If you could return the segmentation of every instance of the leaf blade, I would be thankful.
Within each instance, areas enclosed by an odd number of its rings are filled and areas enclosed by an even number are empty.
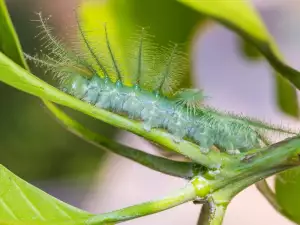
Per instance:
[[[1,29],[0,36],[0,52],[4,53],[18,64],[23,67],[23,68],[28,69],[28,67],[25,60],[23,56],[22,48],[14,29],[13,25],[6,7],[5,4],[4,0],[0,0],[0,31]]]
[[[270,64],[282,77],[280,78],[276,77],[277,97],[278,106],[287,114],[297,117],[299,116],[299,111],[296,92],[294,86],[300,89],[300,72],[290,67],[282,60],[282,56],[277,47],[275,42],[267,30],[253,6],[249,1],[241,0],[234,1],[218,0],[211,0],[207,1],[199,0],[178,0],[178,1],[219,22],[235,32],[241,36],[247,41],[257,48],[259,52],[263,54]],[[286,93],[289,93],[287,102],[287,97]]]
[[[92,215],[84,211],[69,205],[49,195],[18,177],[0,164],[0,224],[47,224],[73,224],[79,225],[84,224],[85,221],[92,216]]]
[[[300,168],[294,168],[296,169],[289,170],[280,174],[276,176],[275,182],[275,186],[276,198],[279,205],[283,208],[283,212],[286,217],[298,224],[300,223],[300,207],[299,209],[300,203],[299,205],[300,199],[299,195],[300,183]]]
[[[196,12],[187,7],[183,7],[180,3],[173,0],[167,0],[163,1],[157,0],[146,0],[142,3],[138,0],[113,0],[102,2],[90,0],[81,3],[79,10],[80,20],[85,30],[89,31],[86,34],[91,43],[95,40],[100,40],[102,35],[97,29],[102,27],[99,21],[107,23],[108,27],[113,28],[114,32],[110,34],[110,38],[113,42],[112,47],[118,50],[117,54],[117,58],[121,67],[125,74],[125,83],[132,82],[132,78],[127,78],[133,73],[135,68],[131,68],[133,63],[130,59],[133,54],[132,43],[129,41],[138,37],[132,37],[139,34],[141,27],[149,29],[150,43],[161,46],[168,46],[172,42],[183,44],[182,51],[189,54],[191,47],[190,43],[195,32],[194,28],[198,26],[197,33],[205,20]],[[191,87],[191,72],[189,68],[182,79],[178,79],[178,88]],[[100,47],[98,42],[94,49],[99,53]],[[179,14],[183,17],[177,22]],[[152,43],[152,36],[156,43]],[[164,13],[168,10],[168,14]],[[158,9],[157,5],[161,6]]]

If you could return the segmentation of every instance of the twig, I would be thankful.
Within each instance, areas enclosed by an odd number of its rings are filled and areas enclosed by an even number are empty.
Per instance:
[[[45,101],[43,102],[49,110],[64,127],[76,135],[98,147],[104,150],[111,152],[129,159],[134,161],[147,167],[160,172],[170,175],[178,177],[186,178],[190,178],[201,172],[204,168],[194,163],[174,161],[147,153],[118,143],[104,137],[86,128],[78,122],[74,120],[62,111],[52,103]]]
[[[153,201],[148,202],[136,205],[108,213],[103,214],[95,216],[85,222],[88,225],[105,224],[109,223],[121,222],[133,219],[152,214],[163,211],[170,208],[174,207],[192,200],[196,198],[196,192],[193,184],[188,183],[188,185],[182,189],[178,191],[172,195],[165,197],[159,200]]]
[[[272,191],[268,184],[266,180],[265,179],[255,183],[256,187],[259,191],[273,207],[276,210],[282,214],[286,215],[286,211],[285,213],[284,210],[278,203],[276,199],[275,193]]]

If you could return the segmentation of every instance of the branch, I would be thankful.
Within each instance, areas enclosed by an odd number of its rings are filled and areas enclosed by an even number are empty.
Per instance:
[[[203,205],[198,221],[197,225],[221,225],[223,221],[225,213],[227,208],[227,204],[216,204],[212,197],[211,197],[209,201],[205,204]]]
[[[209,225],[209,221],[210,213],[209,204],[207,203],[205,204],[203,204],[198,220],[197,225]]]
[[[73,133],[103,150],[109,151],[134,161],[147,167],[154,170],[170,175],[178,177],[186,178],[190,178],[203,171],[205,167],[202,167],[194,163],[187,162],[183,162],[175,161],[153,155],[144,152],[130,147],[125,146],[104,137],[98,134],[93,132],[86,128],[78,122],[74,120],[66,114],[61,110],[56,107],[53,103],[46,101],[43,102],[49,110],[64,127]]]
[[[166,210],[195,199],[196,197],[196,192],[193,183],[188,183],[186,187],[185,187],[173,194],[169,196],[163,198],[159,200],[153,201],[148,202],[122,209],[108,213],[98,215],[91,218],[86,221],[87,225],[109,224],[117,222],[122,222],[152,214]]]
[[[220,204],[222,205],[212,205],[210,208],[211,213],[210,216],[208,223],[208,225],[221,225],[223,221],[227,207],[228,206],[224,205]]]
[[[273,207],[275,210],[284,215],[286,215],[286,213],[283,208],[279,205],[276,199],[275,193],[272,191],[268,184],[266,180],[265,179],[255,183],[256,187],[259,191]]]

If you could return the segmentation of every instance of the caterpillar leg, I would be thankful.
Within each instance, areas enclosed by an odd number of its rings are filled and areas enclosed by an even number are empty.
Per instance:
[[[63,89],[63,91],[70,94],[71,95],[76,97],[77,98],[82,99],[86,94],[88,90],[88,88],[89,82],[84,78],[80,76],[74,76],[74,77],[65,81],[65,86]]]
[[[205,154],[209,153],[209,152],[211,148],[214,145],[213,141],[214,140],[209,137],[211,136],[209,136],[205,133],[204,133],[200,136],[199,141],[200,139],[200,151]]]
[[[150,117],[149,119],[145,120],[143,124],[143,128],[148,132],[153,128],[157,128],[161,126],[159,126],[161,123],[160,124],[161,120],[161,119],[156,116],[152,116],[154,117]]]
[[[220,175],[220,170],[218,169],[214,170],[209,170],[208,173],[212,178],[215,178],[219,173]]]
[[[94,88],[89,88],[85,95],[82,99],[84,101],[93,105],[96,104],[99,94],[99,90],[98,89],[93,87]]]
[[[130,119],[141,118],[141,112],[143,109],[143,107],[139,99],[136,97],[134,92],[128,95],[130,96],[124,102],[122,106],[122,109],[123,111],[128,113],[128,116]]]
[[[144,122],[143,125],[144,130],[147,130],[145,131],[150,132],[152,128],[152,126],[150,122],[148,121],[146,122]]]
[[[236,155],[240,154],[240,150],[236,149],[227,149],[226,152],[231,155]]]
[[[168,128],[168,129],[173,135],[173,141],[177,143],[178,143],[183,140],[183,139],[187,134],[187,130],[183,127],[182,127],[180,122],[176,121],[178,122],[172,127],[172,130],[169,125]]]
[[[141,113],[141,117],[144,122],[144,128],[146,131],[150,131],[151,129],[152,128],[159,127],[159,126],[163,121],[163,116],[161,115],[161,111],[156,107],[154,106],[149,104],[148,106],[144,107],[144,108]]]
[[[96,103],[95,106],[99,108],[109,109],[111,106],[111,99],[109,93],[102,91],[100,94],[99,98],[98,98]]]
[[[224,143],[221,147],[222,150],[231,155],[236,155],[240,154],[240,150],[237,148],[239,148],[238,146],[233,144],[234,142],[231,140],[227,140],[227,142],[224,141]]]
[[[112,94],[111,92],[111,99],[114,99],[111,102],[111,108],[113,112],[121,112],[123,109],[123,105],[127,96],[122,94],[122,93],[118,92],[120,91],[115,90]]]
[[[175,133],[172,138],[172,140],[176,143],[180,143],[182,140],[184,138],[177,135]]]
[[[199,147],[201,153],[206,154],[208,154],[210,150],[209,148],[203,147]]]

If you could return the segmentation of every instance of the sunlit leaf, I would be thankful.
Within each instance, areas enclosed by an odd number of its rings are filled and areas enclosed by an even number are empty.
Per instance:
[[[15,32],[7,10],[5,6],[5,4],[4,0],[0,0],[0,52],[4,53],[13,60],[21,66],[25,68],[27,68],[26,62],[25,62],[21,48],[21,46],[18,40],[18,38]]]
[[[240,0],[233,1],[223,0],[177,0],[180,2],[191,7],[204,15],[216,20],[236,32],[257,48],[260,53],[263,54],[276,71],[285,78],[276,78],[277,86],[276,84],[278,95],[278,103],[284,112],[297,117],[299,113],[296,92],[292,85],[293,84],[300,90],[300,73],[294,69],[285,64],[279,51],[273,39],[267,30],[256,11],[253,7],[250,1]],[[290,80],[291,84],[286,80]]]
[[[246,41],[243,39],[239,39],[240,50],[243,57],[247,59],[255,61],[263,59],[262,56],[262,55],[258,49],[247,41]]]
[[[276,176],[275,186],[276,192],[276,196],[278,203],[283,209],[285,216],[287,217],[298,224],[300,223],[300,197],[299,193],[300,187],[300,169],[298,168],[294,168],[296,169],[289,170],[280,174]]]
[[[35,187],[31,185],[15,175],[0,164],[0,224],[9,225],[41,225],[45,224],[54,225],[83,225],[86,220],[92,216],[91,214],[71,206],[63,202],[58,200]]]
[[[116,49],[117,58],[122,69],[125,73],[129,71],[128,64],[128,59],[132,53],[130,41],[139,34],[141,27],[144,27],[153,38],[156,44],[166,46],[171,42],[183,44],[185,53],[189,53],[192,46],[191,44],[195,31],[200,32],[199,30],[204,20],[198,13],[187,7],[182,6],[180,3],[173,0],[146,0],[142,1],[136,0],[118,0],[100,1],[90,0],[81,2],[79,10],[83,27],[88,31],[87,35],[91,42],[98,43],[94,45],[96,50],[101,53],[101,44],[99,40],[103,39],[103,23],[107,23],[107,26],[113,31],[110,35],[113,44],[113,48]],[[181,86],[190,86],[190,71],[187,71],[186,77],[182,81]]]

